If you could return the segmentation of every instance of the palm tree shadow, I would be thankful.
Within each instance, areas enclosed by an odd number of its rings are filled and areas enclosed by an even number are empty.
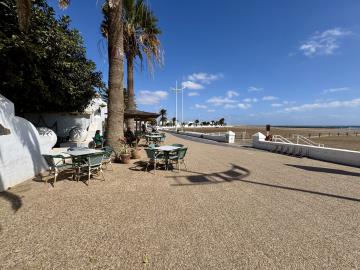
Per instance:
[[[251,174],[248,169],[232,164],[232,168],[228,171],[206,174],[200,172],[188,171],[189,173],[193,173],[193,175],[188,175],[170,176],[167,178],[172,178],[178,183],[174,184],[171,184],[171,186],[187,186],[213,184],[218,184],[226,182],[232,182],[236,181],[248,184],[261,186],[283,190],[298,192],[315,195],[318,195],[332,198],[339,199],[356,202],[360,202],[360,199],[358,198],[351,197],[311,190],[303,189],[281,185],[261,182],[243,179]],[[185,178],[191,183],[182,183],[179,179],[181,178]]]
[[[335,169],[323,167],[308,166],[291,164],[286,164],[284,165],[292,167],[309,171],[327,173],[332,174],[336,174],[350,176],[355,176],[360,177],[360,173],[342,170],[340,169]]]

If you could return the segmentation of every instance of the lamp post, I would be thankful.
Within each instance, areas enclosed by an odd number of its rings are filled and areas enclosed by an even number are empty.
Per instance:
[[[176,120],[175,123],[176,127],[176,131],[177,131],[177,127],[178,115],[177,111],[178,103],[177,96],[178,92],[181,92],[182,96],[181,100],[182,106],[181,118],[181,123],[183,123],[183,90],[187,87],[184,87],[178,88],[177,81],[176,82],[176,87],[174,88],[170,88],[175,92],[176,102],[176,117],[175,115]]]

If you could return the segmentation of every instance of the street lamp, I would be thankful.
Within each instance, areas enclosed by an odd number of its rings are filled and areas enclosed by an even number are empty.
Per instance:
[[[175,92],[176,100],[176,117],[175,115],[176,120],[175,125],[176,123],[176,132],[177,130],[177,123],[178,119],[177,114],[178,116],[177,111],[178,102],[177,99],[177,93],[180,92],[181,92],[182,96],[181,99],[182,107],[181,116],[182,114],[181,119],[181,123],[183,123],[183,90],[187,87],[184,87],[178,88],[177,81],[176,82],[176,87],[174,88],[170,88]]]

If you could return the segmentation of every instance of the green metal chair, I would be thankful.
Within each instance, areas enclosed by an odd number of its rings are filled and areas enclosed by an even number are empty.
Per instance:
[[[145,171],[148,171],[148,168],[149,164],[154,164],[154,173],[156,173],[156,166],[159,162],[160,161],[164,159],[164,155],[157,150],[153,148],[145,148],[145,151],[147,155],[148,161],[146,165]]]
[[[101,149],[105,152],[104,153],[102,163],[102,164],[105,165],[106,170],[108,165],[112,166],[111,167],[112,172],[113,171],[112,160],[112,155],[114,152],[113,148],[109,146],[106,146]]]
[[[184,159],[186,155],[187,151],[187,148],[185,147],[183,148],[181,148],[175,151],[174,150],[174,154],[172,154],[168,157],[169,161],[171,164],[176,163],[178,167],[178,171],[180,171],[180,163],[183,163],[185,167],[185,170],[187,170],[187,167]]]
[[[164,134],[166,133],[162,133],[160,134],[162,137],[158,139],[159,143],[161,143],[161,144],[165,142],[166,135]]]
[[[71,163],[67,163],[65,157],[61,155],[43,155],[43,157],[45,160],[49,168],[49,175],[50,177],[53,173],[54,175],[53,185],[55,185],[57,178],[58,174],[63,171],[70,170],[68,169],[73,169],[73,164]],[[48,177],[46,177],[45,180],[45,184],[49,183],[48,182]]]
[[[159,145],[154,143],[150,143],[148,146],[148,148],[154,148],[159,146]]]
[[[105,178],[102,169],[102,162],[104,154],[102,153],[96,153],[98,154],[94,154],[90,155],[78,160],[75,166],[77,166],[76,170],[77,172],[76,176],[76,180],[79,181],[80,177],[84,175],[88,175],[88,182],[89,182],[91,175],[101,173],[104,182]]]

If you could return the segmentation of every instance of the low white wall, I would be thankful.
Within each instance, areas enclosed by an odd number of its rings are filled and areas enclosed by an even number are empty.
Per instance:
[[[87,114],[80,114],[58,113],[47,113],[39,114],[26,114],[25,117],[35,125],[38,125],[51,128],[57,123],[57,128],[56,132],[57,136],[62,137],[67,137],[71,129],[75,127],[80,127],[86,130],[89,126],[91,122],[91,115]],[[45,122],[43,124],[42,120]]]
[[[348,150],[332,148],[312,146],[308,145],[285,143],[279,142],[265,141],[265,136],[261,133],[255,133],[252,138],[252,146],[255,148],[271,151],[275,151],[281,147],[289,153],[300,153],[307,157],[330,162],[358,167],[360,167],[360,152]]]
[[[223,135],[219,135],[209,134],[197,132],[185,132],[179,131],[178,133],[175,131],[171,131],[169,130],[168,132],[177,134],[184,135],[211,140],[217,141],[219,142],[234,143],[235,139],[235,133],[234,133],[230,131]]]
[[[49,149],[47,138],[42,138],[34,126],[27,120],[14,115],[14,104],[0,94],[0,122],[2,126],[10,130],[10,134],[4,135],[0,135],[0,192],[9,188],[32,177],[47,169],[47,165],[41,155],[41,150],[45,151]]]

